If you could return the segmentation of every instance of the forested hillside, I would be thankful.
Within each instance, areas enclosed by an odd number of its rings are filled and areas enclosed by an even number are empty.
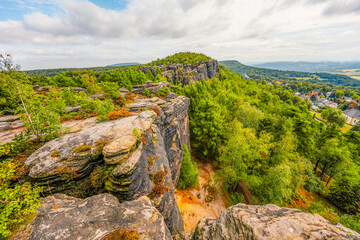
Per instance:
[[[227,194],[226,202],[230,205],[242,202],[252,204],[265,204],[270,203],[282,206],[298,208],[311,213],[318,213],[333,223],[339,222],[352,229],[360,232],[360,133],[358,125],[347,133],[343,133],[335,122],[324,123],[316,120],[309,110],[310,104],[295,96],[290,89],[275,88],[264,81],[245,79],[236,73],[246,73],[250,76],[269,74],[267,70],[248,67],[235,62],[221,62],[235,72],[219,65],[217,78],[205,79],[183,86],[175,79],[170,90],[179,95],[186,95],[191,101],[189,109],[192,155],[198,161],[212,161],[217,167],[216,177]],[[122,108],[133,101],[126,102],[117,89],[122,88],[132,89],[134,85],[143,84],[148,80],[158,82],[166,80],[160,68],[155,72],[143,73],[137,65],[103,72],[87,70],[65,72],[52,77],[39,77],[16,71],[10,68],[0,72],[0,107],[3,114],[21,114],[28,130],[19,135],[15,142],[0,146],[0,175],[3,179],[0,191],[0,217],[4,230],[0,230],[0,234],[7,236],[25,216],[34,211],[39,201],[41,191],[34,182],[28,182],[23,162],[31,151],[62,134],[59,123],[71,119],[82,119],[97,116],[99,122],[127,116],[128,112]],[[179,53],[147,64],[152,66],[178,63],[185,64],[198,64],[212,59],[204,55],[191,53]],[[33,85],[52,86],[48,94],[42,94],[33,89]],[[294,78],[294,72],[272,71],[278,77]],[[192,178],[196,178],[195,166],[188,167]],[[164,87],[158,96],[167,96],[169,89]],[[65,111],[70,107],[80,107],[78,112]],[[102,94],[102,99],[88,97],[94,94]],[[15,202],[18,198],[27,199],[24,203]],[[345,83],[352,85],[352,80],[344,78]],[[85,88],[86,92],[73,89],[75,87]],[[341,82],[342,76],[335,76],[336,80]],[[144,96],[151,97],[145,89]],[[187,152],[187,164],[191,162]]]
[[[319,72],[311,73],[307,72],[291,71],[285,71],[263,68],[247,66],[237,61],[230,60],[228,61],[220,61],[219,63],[223,65],[232,71],[237,73],[243,76],[246,74],[254,79],[266,79],[270,80],[276,78],[276,79],[296,81],[304,81],[314,83],[326,83],[343,86],[360,88],[360,81],[345,75],[337,74],[332,74],[324,72]]]

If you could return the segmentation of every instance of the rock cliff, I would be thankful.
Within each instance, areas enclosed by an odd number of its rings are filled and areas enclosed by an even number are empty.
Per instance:
[[[161,65],[159,66],[141,66],[139,69],[145,73],[149,71],[155,76],[158,69],[162,69],[162,75],[167,78],[168,81],[174,84],[180,83],[184,86],[192,82],[193,83],[201,79],[209,79],[217,77],[218,63],[216,60],[210,60],[210,61],[197,64],[194,65],[190,64],[182,65],[184,64]]]
[[[166,101],[159,98],[141,99],[127,106],[128,110],[133,111],[133,116],[111,121],[103,122],[74,133],[65,135],[47,143],[32,154],[25,163],[29,168],[29,177],[35,182],[43,186],[45,193],[51,193],[62,192],[70,195],[84,197],[108,191],[118,198],[121,202],[135,200],[143,196],[149,196],[158,210],[164,218],[165,223],[171,232],[175,233],[183,230],[183,222],[174,197],[174,187],[178,179],[183,153],[182,144],[189,144],[189,133],[187,109],[190,103],[188,98],[181,96],[171,95]]]

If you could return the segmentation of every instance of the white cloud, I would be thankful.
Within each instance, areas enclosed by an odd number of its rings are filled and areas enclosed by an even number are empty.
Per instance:
[[[348,4],[339,4],[341,0],[289,0],[277,1],[255,0],[251,1],[239,0],[129,0],[126,10],[116,11],[102,8],[86,0],[57,0],[58,6],[62,10],[50,16],[40,12],[25,15],[23,21],[2,21],[0,25],[0,50],[15,51],[21,64],[26,68],[74,66],[90,66],[103,65],[126,61],[140,61],[144,62],[180,51],[189,51],[202,52],[218,59],[237,59],[243,61],[301,60],[349,60],[358,58],[360,41],[359,33],[360,19],[356,18],[356,11],[351,14],[339,14],[349,12]],[[355,8],[357,0],[343,0]],[[337,12],[329,11],[339,5]],[[30,0],[35,1],[49,2],[47,0]],[[331,13],[331,18],[327,16]]]

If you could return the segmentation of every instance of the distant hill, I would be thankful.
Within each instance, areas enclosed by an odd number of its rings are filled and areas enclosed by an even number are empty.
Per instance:
[[[296,62],[280,61],[278,62],[254,63],[249,63],[248,65],[256,67],[272,69],[287,71],[291,71],[314,72],[325,72],[332,73],[343,74],[356,79],[360,80],[360,61],[346,62],[306,62],[302,61]]]
[[[100,67],[80,68],[69,68],[49,69],[43,69],[33,70],[23,71],[28,74],[42,77],[44,76],[51,77],[55,76],[64,72],[75,71],[86,71],[90,70],[98,72],[101,72],[110,70],[118,68],[124,68],[129,66],[131,65],[124,65],[120,66],[112,66]]]
[[[111,65],[107,65],[106,67],[110,67],[121,66],[126,66],[137,65],[141,65],[141,63],[135,62],[130,62],[126,63],[119,63]]]
[[[280,70],[287,71],[292,71],[315,72],[341,72],[341,70],[348,69],[360,69],[360,61],[348,62],[310,62],[300,61],[296,62],[284,61],[280,61],[276,62],[270,62],[249,64],[250,66]]]
[[[341,74],[332,74],[324,72],[314,72],[292,71],[287,71],[264,68],[249,66],[243,64],[235,60],[219,61],[219,63],[223,65],[232,71],[237,73],[243,76],[246,74],[251,78],[271,80],[274,79],[290,80],[297,81],[306,81],[314,83],[328,83],[336,85],[356,87],[360,87],[360,81],[348,76]]]

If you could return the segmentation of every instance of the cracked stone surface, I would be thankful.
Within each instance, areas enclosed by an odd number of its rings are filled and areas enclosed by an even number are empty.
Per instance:
[[[131,230],[135,228],[140,235],[140,239],[149,239],[170,240],[171,236],[170,232],[166,225],[163,217],[148,197],[143,196],[136,200],[120,203],[118,199],[110,194],[100,194],[84,199],[80,199],[67,196],[63,194],[54,194],[56,195],[47,197],[42,200],[42,206],[38,208],[37,215],[31,225],[32,230],[30,235],[29,240],[51,240],[55,239],[68,240],[99,240],[107,234],[116,230],[121,229]]]
[[[340,224],[332,224],[317,214],[306,213],[297,209],[283,208],[273,205],[265,205],[261,206],[241,204],[238,204],[225,210],[218,219],[214,219],[204,218],[199,221],[192,239],[194,240],[221,239],[225,240],[238,239],[257,239],[266,240],[289,239],[327,239],[360,239],[360,235],[354,231],[346,228]]]

